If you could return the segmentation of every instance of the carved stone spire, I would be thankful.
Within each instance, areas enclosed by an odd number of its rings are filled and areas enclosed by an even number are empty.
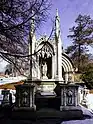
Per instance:
[[[56,50],[56,61],[55,59],[56,63],[56,77],[57,79],[62,81],[63,80],[62,77],[62,45],[61,38],[60,25],[60,19],[58,13],[58,8],[56,11],[55,24],[55,36]]]
[[[57,42],[60,36],[60,19],[58,13],[58,9],[56,9],[56,13],[55,24],[55,35]]]
[[[35,51],[36,42],[35,29],[35,17],[32,17],[31,22],[30,32],[30,36],[32,39],[32,55]]]
[[[35,37],[35,18],[33,17],[32,16],[30,29],[29,36],[29,52],[30,58],[29,63],[30,61],[30,68],[29,66],[30,73],[28,77],[28,79],[32,80],[32,75],[33,77],[32,72],[32,54],[34,53],[35,49],[36,38]],[[32,14],[33,16],[33,11]]]

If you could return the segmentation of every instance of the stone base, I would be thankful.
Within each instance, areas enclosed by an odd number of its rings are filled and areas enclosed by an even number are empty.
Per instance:
[[[76,118],[81,117],[79,118],[83,118],[83,112],[81,106],[77,105],[79,106],[74,107],[76,106],[60,106],[60,111],[64,113],[64,112],[68,114],[65,115],[69,114],[68,115],[70,119],[70,116],[74,118],[75,117]]]
[[[43,78],[41,79],[45,79],[45,80],[49,78],[47,76],[43,76]]]
[[[82,119],[83,117],[83,112],[81,107],[79,106],[76,107],[72,106],[65,106],[67,107],[60,106],[60,110],[62,113],[66,113],[66,115],[67,117],[64,116],[64,118],[68,119],[67,120],[72,118],[74,119],[78,118],[76,119]]]
[[[36,108],[35,106],[33,107],[14,107],[12,111],[12,118],[15,119],[35,119],[36,117],[36,110],[35,112]]]
[[[68,110],[60,111],[53,109],[47,108],[43,108],[37,111],[32,111],[32,109],[26,109],[28,108],[24,109],[14,109],[12,112],[12,119],[20,119],[21,121],[21,119],[25,120],[23,119],[28,120],[26,119],[32,120],[36,120],[45,119],[43,120],[48,119],[53,119],[54,117],[54,119],[69,120],[79,119],[83,119],[83,115],[82,111],[78,110]]]
[[[53,109],[46,108],[45,110],[44,108],[38,111],[37,112],[37,117],[38,119],[45,118],[59,118],[63,120],[68,120],[81,119],[83,118],[83,114],[82,111],[78,110],[77,111],[75,110],[69,110],[65,111],[67,110],[61,111],[60,111]]]
[[[54,81],[48,80],[42,80],[40,86],[39,85],[39,90],[41,90],[43,92],[53,92],[53,91],[55,87],[56,86]]]
[[[64,81],[63,77],[59,77],[57,74],[55,77],[55,81],[62,82],[60,83],[64,82]]]
[[[17,111],[22,110],[27,110],[28,111],[29,110],[36,111],[36,105],[32,106],[34,107],[14,107],[15,112],[17,109]]]
[[[80,106],[74,107],[76,106],[60,106],[60,111],[67,110],[82,110]]]

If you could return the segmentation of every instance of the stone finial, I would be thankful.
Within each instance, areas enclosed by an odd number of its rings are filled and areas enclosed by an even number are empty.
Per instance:
[[[56,17],[59,17],[58,12],[58,7],[56,10]]]
[[[60,32],[60,19],[58,13],[58,9],[56,9],[56,13],[55,24],[55,33],[57,40],[59,38]]]

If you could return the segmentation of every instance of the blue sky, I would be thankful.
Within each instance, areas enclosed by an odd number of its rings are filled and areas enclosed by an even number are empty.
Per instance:
[[[50,11],[49,18],[46,23],[44,23],[40,30],[41,30],[42,36],[43,34],[47,34],[49,35],[51,31],[53,23],[53,22],[51,21],[55,19],[56,9],[58,9],[60,18],[61,32],[61,37],[63,44],[64,50],[67,46],[71,45],[72,41],[71,40],[67,38],[67,36],[69,33],[69,27],[70,29],[73,25],[74,26],[75,23],[74,22],[77,17],[80,14],[84,14],[82,15],[86,14],[91,16],[92,19],[93,17],[93,0],[51,0],[52,6]],[[2,63],[1,61],[0,67],[0,71],[3,70],[3,69],[6,64],[7,63],[3,61]],[[93,53],[93,48],[90,47],[89,50],[90,48],[91,53]]]
[[[72,43],[71,39],[68,39],[67,36],[69,33],[69,28],[70,28],[76,24],[74,22],[75,20],[78,16],[80,14],[84,15],[86,14],[91,16],[92,19],[93,17],[93,0],[51,0],[52,4],[52,8],[51,8],[49,17],[50,17],[47,21],[43,26],[42,31],[43,35],[45,33],[49,35],[51,31],[52,25],[52,21],[50,20],[54,20],[54,19],[56,12],[57,7],[58,9],[60,18],[61,28],[61,36],[63,44],[64,49],[65,48],[71,44]],[[90,47],[90,50],[93,54],[93,48]]]

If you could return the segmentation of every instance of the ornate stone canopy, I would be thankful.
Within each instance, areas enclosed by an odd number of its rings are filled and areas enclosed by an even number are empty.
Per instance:
[[[72,62],[68,56],[63,50],[61,37],[60,23],[60,19],[58,15],[58,10],[57,13],[55,20],[55,30],[54,37],[50,39],[45,35],[38,40],[36,41],[35,42],[33,38],[33,46],[35,46],[33,51],[36,51],[37,53],[34,57],[36,62],[36,66],[34,66],[36,74],[35,75],[33,72],[33,78],[36,75],[36,79],[37,78],[42,80],[43,79],[51,80],[50,79],[63,81],[64,79],[66,84],[69,80],[73,80],[72,76],[74,71],[74,67]],[[34,73],[34,70],[33,71]]]

